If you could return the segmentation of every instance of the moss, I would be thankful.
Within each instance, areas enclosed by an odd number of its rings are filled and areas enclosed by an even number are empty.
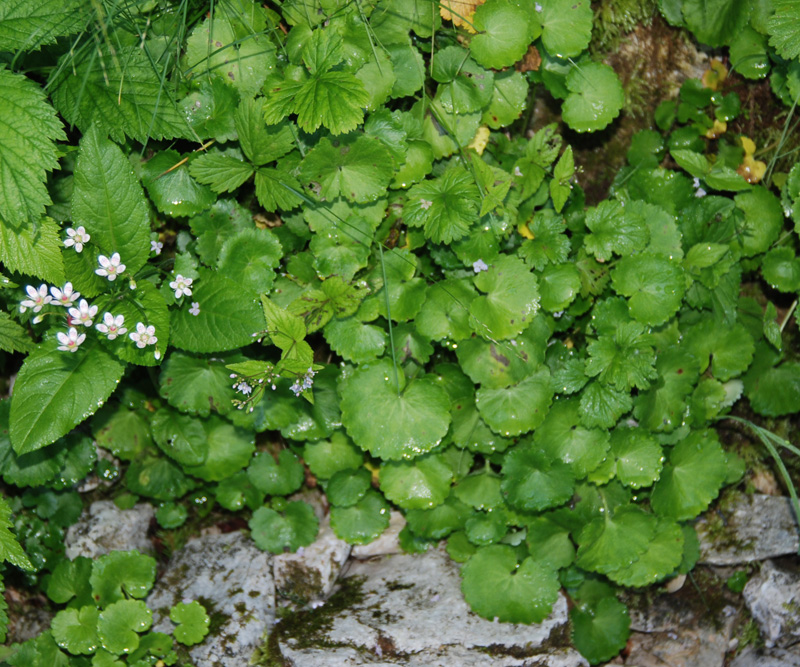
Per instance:
[[[290,585],[277,591],[280,596],[291,601],[296,604],[301,606],[306,604],[311,600],[318,598],[324,588],[321,575],[318,570],[306,567],[301,562],[293,561],[283,563],[284,573],[284,578]]]
[[[214,602],[204,597],[198,597],[197,600],[206,610],[206,612],[209,617],[209,636],[216,636],[220,635],[223,626],[230,620],[229,616],[218,610]]]
[[[595,4],[591,47],[592,52],[616,50],[623,36],[633,31],[639,23],[649,25],[656,13],[656,0],[601,0]]]

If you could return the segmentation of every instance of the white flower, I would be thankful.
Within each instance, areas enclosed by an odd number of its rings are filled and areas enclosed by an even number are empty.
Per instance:
[[[522,177],[523,176],[523,172],[520,170],[519,166],[515,166],[513,173],[514,175],[518,177]]]
[[[433,202],[430,200],[428,200],[421,198],[419,202],[422,209],[427,210],[431,207]]]
[[[51,287],[50,291],[53,297],[53,301],[66,308],[70,308],[73,304],[80,296],[80,292],[74,292],[71,282],[67,282],[61,290],[55,287]]]
[[[312,368],[308,368],[307,372],[302,378],[298,378],[290,387],[290,389],[297,397],[306,390],[311,389],[313,382],[313,377],[317,374]]]
[[[489,267],[482,259],[478,259],[478,260],[474,262],[472,266],[475,273],[479,273],[483,271],[488,271]]]
[[[78,308],[71,307],[68,312],[73,322],[77,322],[87,327],[91,326],[94,318],[98,310],[98,306],[90,306],[85,299],[81,299]]]
[[[155,334],[155,328],[153,325],[145,326],[142,322],[138,322],[136,326],[136,331],[129,334],[130,339],[134,341],[138,348],[143,348],[148,345],[154,345],[158,340]]]
[[[87,334],[78,334],[77,329],[73,327],[70,327],[67,334],[60,332],[57,333],[57,338],[61,345],[59,345],[57,349],[63,351],[75,352],[85,339]]]
[[[540,13],[543,11],[543,7],[542,6],[539,2],[535,2],[534,5],[535,11],[539,13]]]
[[[153,253],[157,256],[161,254],[164,245],[162,242],[151,240],[151,253]]]
[[[103,255],[98,255],[98,261],[101,267],[101,268],[95,270],[95,273],[100,276],[106,277],[110,281],[114,281],[118,275],[122,274],[125,271],[126,265],[120,263],[121,259],[119,253],[115,253],[109,258]]]
[[[108,340],[114,340],[117,336],[121,336],[127,333],[127,328],[123,327],[124,321],[124,316],[120,314],[115,317],[109,312],[103,314],[103,323],[96,324],[96,329],[107,336]]]
[[[184,295],[191,296],[192,292],[191,287],[193,279],[184,277],[179,274],[175,276],[175,280],[169,283],[170,288],[175,291],[175,298],[179,298]]]
[[[245,395],[248,395],[252,393],[252,387],[248,384],[243,381],[234,386],[238,391]]]
[[[189,309],[189,313],[194,316],[198,316],[200,312],[199,302],[192,302],[191,304],[191,308]]]
[[[701,198],[706,196],[707,192],[702,188],[698,188],[695,193],[695,197]]]
[[[35,313],[40,312],[41,308],[51,302],[52,298],[48,293],[47,285],[43,284],[37,289],[30,285],[25,288],[27,293],[30,298],[20,302],[20,312],[24,313],[28,308],[32,308]]]
[[[79,226],[77,230],[69,227],[66,231],[68,238],[64,242],[64,247],[72,247],[73,245],[77,253],[82,253],[83,245],[88,242],[91,238],[83,226]]]

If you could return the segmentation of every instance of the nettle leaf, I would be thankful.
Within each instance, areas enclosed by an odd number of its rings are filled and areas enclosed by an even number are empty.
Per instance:
[[[610,66],[600,63],[589,62],[582,65],[575,65],[567,77],[566,86],[570,92],[562,106],[562,116],[571,129],[582,132],[602,130],[618,116],[624,103],[625,95],[619,78]]]
[[[230,372],[225,366],[232,360],[228,359],[197,357],[179,352],[173,352],[163,364],[159,380],[161,397],[168,399],[169,404],[181,411],[192,415],[209,416],[212,409],[222,414],[227,414],[233,409],[232,400],[236,395],[231,386]]]
[[[374,363],[361,365],[351,376],[343,381],[340,388],[341,398],[342,422],[353,441],[363,449],[380,458],[394,460],[413,458],[430,450],[441,442],[447,431],[450,421],[450,402],[446,392],[431,379],[421,378],[407,382],[401,369],[395,369],[390,360],[380,360]]]
[[[522,261],[512,256],[501,256],[491,264],[489,269],[478,274],[474,279],[474,283],[478,290],[484,293],[473,300],[469,309],[471,317],[470,324],[475,332],[487,338],[507,339],[518,335],[530,325],[539,307],[538,280]]]
[[[467,235],[473,223],[477,221],[480,198],[474,179],[466,170],[459,166],[446,171],[442,176],[433,180],[427,180],[412,187],[408,194],[403,211],[404,221],[411,227],[424,227],[425,237],[436,243],[448,244]]]
[[[467,114],[479,111],[488,105],[492,97],[494,76],[492,72],[481,67],[469,56],[469,52],[458,46],[452,46],[439,50],[432,64],[432,76],[439,84],[435,99],[445,114]]]
[[[657,376],[652,338],[646,331],[644,326],[635,322],[622,322],[617,327],[614,335],[601,335],[598,339],[590,341],[587,347],[589,355],[585,367],[586,374],[621,390],[629,390],[634,387],[645,390]]]
[[[255,450],[254,433],[248,429],[237,427],[220,417],[213,415],[203,422],[207,440],[208,452],[204,462],[195,466],[182,466],[186,473],[207,481],[219,481],[234,474],[247,466]]]
[[[220,249],[217,268],[221,274],[237,282],[249,290],[258,293],[266,293],[271,289],[275,275],[274,271],[283,255],[282,247],[276,236],[269,230],[249,229],[229,238]]]
[[[96,411],[116,388],[126,366],[109,353],[95,340],[89,339],[74,354],[57,350],[58,342],[54,337],[44,342],[26,358],[18,375],[18,384],[11,400],[10,437],[17,455],[32,452],[55,441]]]
[[[563,504],[573,496],[575,479],[570,467],[558,460],[554,460],[542,451],[528,446],[518,446],[509,452],[504,459],[502,472],[503,476],[501,486],[505,499],[513,508],[528,512],[537,512]]]
[[[549,0],[541,3],[542,11],[538,14],[542,27],[542,41],[547,51],[560,58],[577,57],[589,44],[591,37],[593,14],[588,0],[581,0],[577,2],[570,0]]]
[[[195,600],[188,603],[182,601],[170,609],[169,619],[178,625],[173,631],[174,638],[183,645],[190,646],[200,643],[209,632],[210,619],[203,605]]]
[[[585,237],[584,244],[586,251],[592,254],[600,261],[608,261],[614,253],[624,257],[644,249],[649,241],[650,236],[645,217],[629,213],[627,206],[623,207],[620,202],[613,200],[605,200],[596,207],[588,210],[586,217],[586,226],[593,232]]]
[[[656,440],[645,431],[641,429],[620,427],[611,432],[610,447],[610,452],[615,460],[614,464],[617,478],[621,483],[636,489],[649,486],[659,479],[663,464],[663,450]]]
[[[524,240],[519,250],[519,255],[538,271],[543,270],[549,263],[560,264],[567,260],[571,246],[569,238],[566,234],[566,223],[564,219],[553,211],[546,209],[541,211],[537,211],[532,220],[527,223],[527,227],[534,238]]]
[[[5,67],[0,70],[0,84],[5,102],[0,113],[0,189],[3,193],[0,203],[0,220],[16,228],[22,224],[35,221],[42,217],[46,206],[52,203],[45,184],[47,173],[58,166],[55,140],[66,140],[62,126],[39,86],[27,77],[8,71]],[[4,18],[0,16],[0,34],[4,33]],[[3,40],[4,48],[10,48],[7,41]],[[7,14],[1,8],[0,14]]]
[[[330,511],[330,521],[331,527],[336,535],[350,544],[367,544],[378,538],[389,525],[390,521],[390,506],[379,492],[371,489],[355,504],[348,507],[332,507]]]
[[[138,633],[148,630],[152,624],[152,612],[142,600],[121,600],[110,605],[100,613],[97,623],[97,633],[104,649],[116,655],[126,654],[138,648],[140,639]]]
[[[308,153],[300,166],[300,179],[305,183],[311,183],[311,188],[316,190],[322,199],[331,200],[341,195],[349,200],[362,203],[376,200],[384,195],[393,175],[392,158],[389,151],[382,143],[363,135],[357,137],[331,141],[325,137]]]
[[[477,8],[472,19],[478,34],[473,37],[470,43],[470,53],[481,66],[498,70],[512,65],[524,55],[531,40],[528,22],[529,18],[526,10],[506,0],[489,0]]]
[[[800,56],[800,36],[797,31],[797,22],[800,17],[800,9],[796,0],[775,0],[774,5],[774,12],[767,21],[767,31],[770,37],[769,43],[778,53],[781,57],[787,60],[792,60]]]
[[[11,509],[5,498],[0,498],[0,559],[3,562],[8,562],[23,570],[32,570],[34,569],[27,555],[10,529],[13,525],[11,518]]]
[[[656,326],[665,322],[679,309],[685,290],[685,277],[681,265],[666,258],[646,253],[638,255],[622,257],[611,273],[612,284],[616,292],[629,298],[629,312],[634,319],[649,326]]]
[[[449,493],[453,474],[452,470],[440,455],[427,455],[417,458],[412,462],[389,462],[382,465],[380,471],[380,487],[386,498],[403,509],[412,510],[429,509],[444,502]]]
[[[152,417],[151,426],[154,440],[161,450],[180,464],[189,466],[202,464],[206,459],[208,452],[208,444],[206,438],[206,433],[201,421],[188,415],[181,414],[167,408],[161,408]]]
[[[82,654],[87,655],[94,653],[98,647],[99,643],[97,632],[97,624],[100,611],[95,605],[65,609],[57,613],[51,624],[51,631],[57,644],[74,655]]]
[[[260,549],[276,554],[281,553],[287,548],[293,552],[312,543],[316,537],[318,532],[319,522],[310,505],[301,501],[295,501],[287,504],[284,510],[280,513],[268,507],[262,507],[256,510],[249,521],[252,539]]]
[[[682,13],[686,24],[700,42],[713,47],[718,47],[726,44],[746,26],[751,10],[751,4],[743,0],[685,0],[682,7]]]
[[[284,449],[279,452],[277,462],[269,452],[260,452],[254,456],[247,470],[248,479],[257,489],[270,496],[280,495],[284,496],[292,493],[301,487],[305,478],[304,470],[296,455],[289,449]]]
[[[672,521],[659,518],[654,536],[647,550],[630,566],[606,574],[610,579],[621,585],[638,587],[650,585],[673,573],[681,562],[683,554],[684,536],[680,525]]]
[[[549,615],[556,600],[560,586],[556,570],[528,557],[518,564],[516,553],[512,547],[504,545],[493,545],[479,549],[462,567],[462,591],[466,600],[474,612],[488,619],[496,618],[502,622],[525,623],[539,623]]]
[[[552,401],[553,393],[549,370],[545,366],[516,384],[506,388],[497,389],[481,387],[476,393],[476,405],[482,417],[491,428],[506,437],[520,435],[536,428],[543,422]]]
[[[90,584],[92,588],[92,595],[98,606],[105,607],[112,603],[131,597],[140,599],[145,597],[154,584],[156,571],[156,563],[153,558],[133,550],[129,551],[116,551],[102,556],[93,562],[90,578]]]
[[[619,508],[612,514],[607,511],[601,516],[592,520],[581,532],[577,539],[579,546],[576,563],[580,568],[604,574],[626,567],[637,560],[647,549],[655,533],[658,518],[631,504]]]
[[[234,192],[255,173],[255,169],[249,162],[245,161],[239,151],[230,149],[223,151],[216,148],[212,148],[193,158],[188,165],[189,174],[200,183],[207,185],[216,193]]]
[[[611,595],[603,598],[591,605],[581,605],[570,610],[570,618],[573,627],[572,641],[581,654],[593,664],[597,664],[614,657],[623,649],[629,636],[630,617],[624,604]]]
[[[680,521],[694,518],[708,507],[711,501],[716,498],[727,476],[726,456],[718,440],[716,432],[711,430],[694,432],[674,446],[651,495],[651,505],[657,514]]]
[[[176,347],[191,352],[215,352],[231,350],[247,345],[253,341],[253,334],[264,329],[265,322],[255,294],[219,272],[201,268],[197,279],[192,286],[191,301],[199,304],[200,312],[195,316],[185,307],[172,311],[172,342]]]
[[[62,285],[64,281],[64,264],[61,252],[62,244],[58,225],[48,216],[35,223],[24,223],[16,230],[0,218],[0,259],[7,270],[35,276],[50,283]]]
[[[22,0],[14,3],[7,3],[0,7],[0,41],[6,51],[33,51],[43,45],[55,42],[57,38],[75,33],[86,27],[88,5],[82,0]]]

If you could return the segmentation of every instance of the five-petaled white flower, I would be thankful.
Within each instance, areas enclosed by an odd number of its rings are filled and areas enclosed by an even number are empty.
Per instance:
[[[194,316],[198,316],[200,313],[200,306],[199,302],[192,302],[191,304],[191,308],[189,309],[189,313]]]
[[[153,253],[157,256],[161,254],[163,247],[163,243],[159,241],[151,240],[151,253]]]
[[[473,269],[476,274],[485,271],[489,271],[489,266],[481,259],[477,259],[473,264]]]
[[[87,334],[78,334],[77,329],[73,327],[70,327],[67,334],[60,332],[57,333],[57,338],[61,345],[59,345],[57,349],[63,351],[75,352],[85,339]]]
[[[169,283],[171,289],[175,290],[175,298],[179,298],[184,295],[191,296],[192,292],[191,287],[193,280],[192,278],[186,278],[179,274],[175,276],[175,280]]]
[[[158,340],[155,334],[155,328],[153,325],[145,326],[143,322],[138,322],[136,326],[136,331],[129,334],[130,339],[134,341],[138,348],[143,348],[148,345],[154,345]]]
[[[419,201],[420,206],[423,210],[427,210],[431,207],[433,203],[431,200],[427,200],[423,198],[422,197]]]
[[[69,228],[66,231],[68,238],[64,242],[65,247],[74,247],[77,253],[82,252],[83,246],[90,240],[91,236],[88,234],[83,226],[79,226],[77,229]]]
[[[110,259],[103,255],[98,255],[98,261],[101,267],[101,268],[95,270],[95,274],[105,277],[110,281],[114,281],[118,275],[122,274],[125,271],[126,265],[121,264],[121,259],[119,253],[114,252]]]
[[[123,327],[124,321],[124,316],[120,314],[115,317],[109,312],[103,314],[103,323],[96,324],[96,329],[107,336],[108,340],[114,340],[117,336],[121,336],[127,333],[127,328]]]
[[[238,391],[245,395],[248,395],[252,393],[252,387],[246,382],[242,381],[233,387]]]
[[[27,293],[30,298],[20,302],[20,312],[24,313],[28,308],[32,308],[35,313],[40,312],[41,308],[51,302],[52,298],[48,293],[47,285],[41,284],[38,289],[30,285],[25,288]]]
[[[61,290],[55,287],[51,287],[50,291],[53,297],[52,301],[66,308],[72,307],[74,303],[80,296],[80,292],[73,292],[72,282],[67,282]]]
[[[85,299],[81,299],[78,308],[71,307],[68,311],[72,321],[71,323],[79,323],[89,328],[93,323],[93,319],[96,315],[98,310],[98,306],[90,306]]]

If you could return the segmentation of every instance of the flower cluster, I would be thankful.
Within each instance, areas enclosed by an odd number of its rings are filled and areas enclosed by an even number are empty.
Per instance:
[[[313,383],[313,377],[317,374],[313,369],[309,367],[305,374],[299,378],[290,386],[290,390],[297,396],[301,394],[312,387]]]

